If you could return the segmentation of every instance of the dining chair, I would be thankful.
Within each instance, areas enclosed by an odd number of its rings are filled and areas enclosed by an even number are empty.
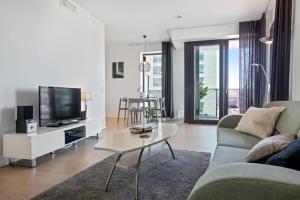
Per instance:
[[[122,97],[124,98],[120,98],[119,101],[118,117],[118,121],[119,123],[119,119],[121,110],[124,110],[124,122],[126,119],[126,114],[128,110],[128,98],[126,97]]]
[[[141,120],[142,115],[145,110],[145,99],[143,98],[129,98],[128,101],[128,108],[127,123],[128,126],[129,122],[129,118],[131,119],[131,123],[136,123],[137,120],[138,122],[138,117],[140,118],[140,122]]]

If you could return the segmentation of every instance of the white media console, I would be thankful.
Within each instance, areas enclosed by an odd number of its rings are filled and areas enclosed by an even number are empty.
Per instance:
[[[60,127],[51,128],[47,127],[38,128],[37,132],[28,134],[16,133],[11,133],[3,134],[3,156],[10,159],[10,161],[14,159],[19,159],[28,162],[25,162],[27,166],[34,167],[36,166],[36,158],[55,151],[64,147],[71,144],[65,140],[68,133],[73,130],[83,130],[84,134],[83,138],[87,138],[91,136],[95,136],[102,131],[102,125],[101,119],[89,118],[90,119],[73,124]]]

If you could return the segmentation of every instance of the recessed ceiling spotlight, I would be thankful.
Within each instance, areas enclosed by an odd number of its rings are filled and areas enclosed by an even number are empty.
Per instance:
[[[178,19],[182,19],[184,17],[181,15],[176,15],[175,18]]]

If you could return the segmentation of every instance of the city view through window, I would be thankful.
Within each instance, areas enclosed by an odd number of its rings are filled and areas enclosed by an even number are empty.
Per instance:
[[[239,40],[230,40],[229,43],[228,62],[228,74],[230,75],[230,79],[228,79],[228,114],[236,114],[240,113],[239,104]]]
[[[220,107],[219,96],[220,98],[220,56],[220,45],[201,45],[199,46],[195,46],[194,50],[195,52],[195,78],[194,82],[195,86],[194,99],[195,99],[194,112],[194,118],[197,120],[218,120],[220,115],[219,113]],[[227,91],[224,91],[228,98],[228,105],[224,106],[228,108],[228,114],[234,114],[239,113],[239,40],[230,40],[228,46],[228,74],[230,74],[230,78],[227,83]]]

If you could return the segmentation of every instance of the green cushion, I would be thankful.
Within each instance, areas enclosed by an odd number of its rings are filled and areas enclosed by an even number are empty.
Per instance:
[[[275,127],[276,131],[282,134],[297,134],[300,128],[300,121],[299,123],[300,117],[300,101],[278,101],[276,102],[272,102],[267,104],[265,107],[269,108],[270,107],[277,107],[282,106],[286,108],[286,110],[282,113],[281,114],[277,122]]]
[[[209,166],[208,170],[210,170],[221,166],[225,164],[238,163],[245,163],[245,159],[247,154],[248,154],[249,150],[247,149],[238,148],[225,146],[217,146],[213,158],[210,163]]]
[[[217,130],[217,135],[218,145],[226,146],[243,148],[246,149],[250,149],[261,140],[260,138],[244,133],[239,132],[233,129],[227,128],[220,128],[220,126]]]

